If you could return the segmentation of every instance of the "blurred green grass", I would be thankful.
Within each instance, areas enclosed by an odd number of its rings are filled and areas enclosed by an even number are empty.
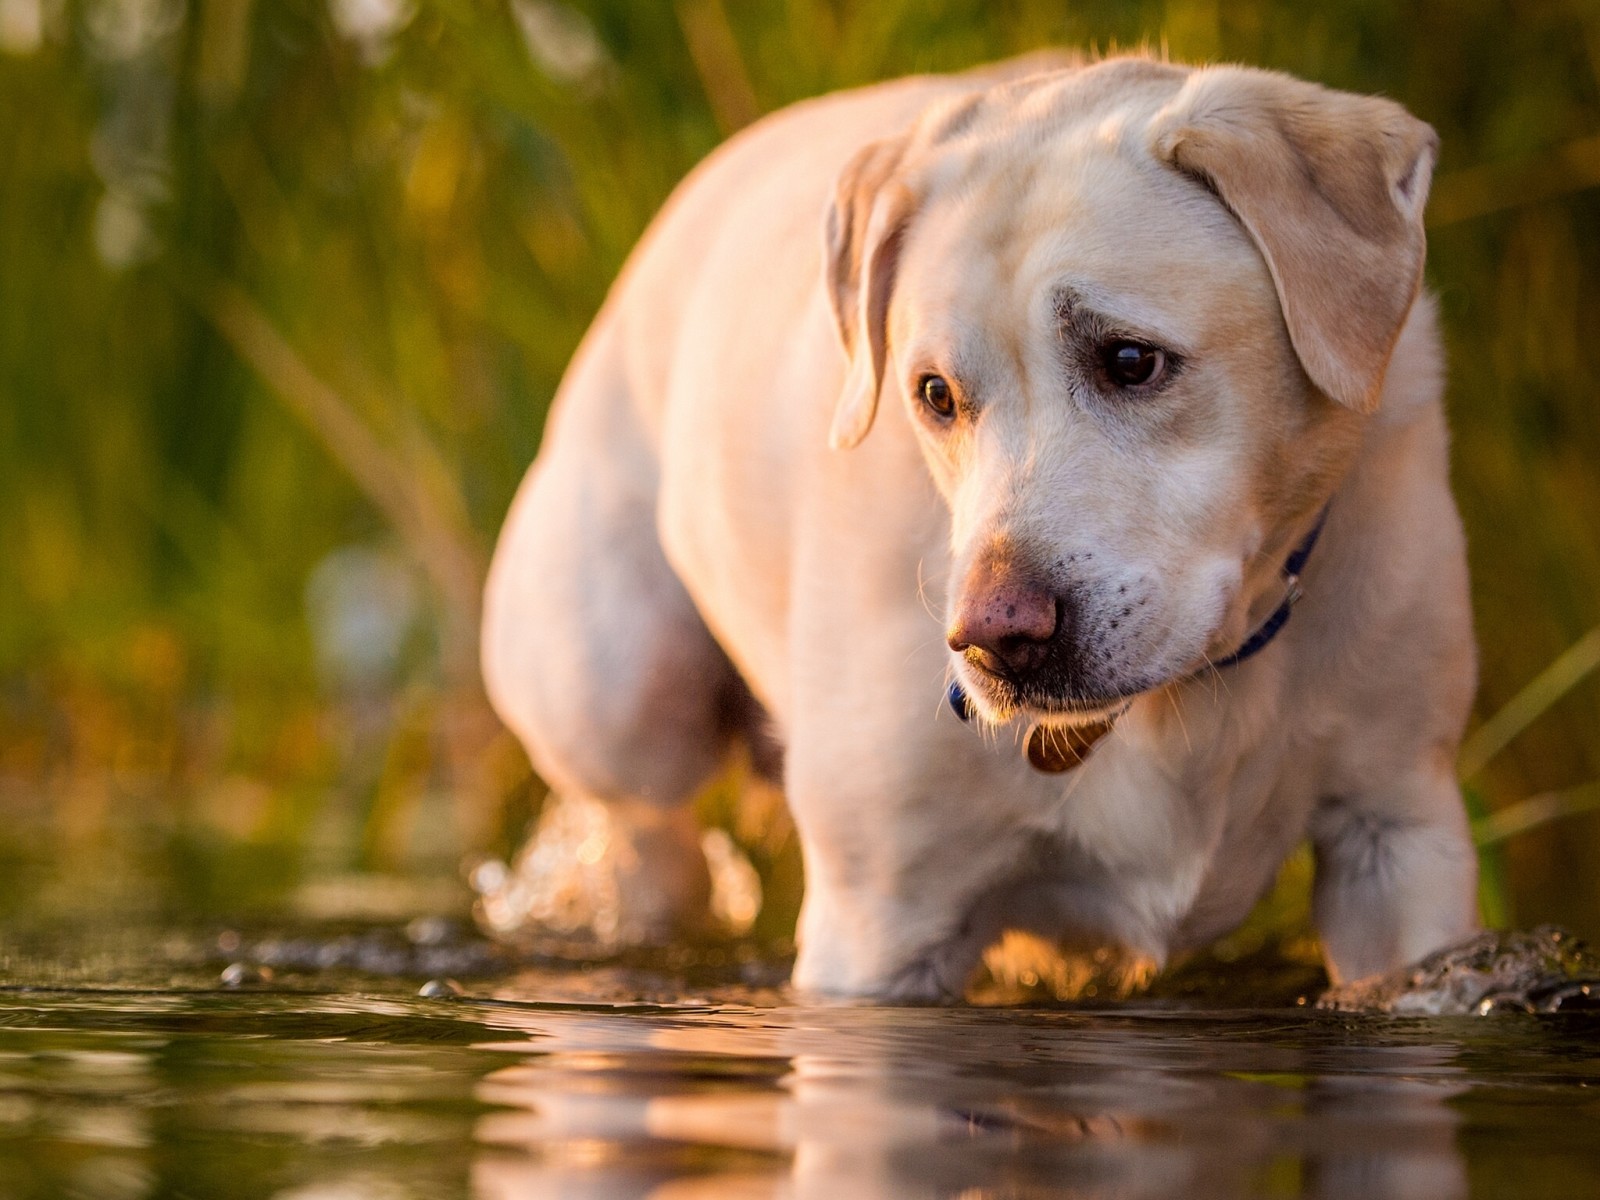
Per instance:
[[[1444,151],[1432,206],[1430,280],[1441,298],[1451,350],[1456,485],[1469,531],[1482,659],[1481,715],[1494,714],[1600,619],[1600,9],[1577,2],[1290,3],[833,0],[0,0],[0,798],[0,911],[133,904],[191,914],[219,911],[348,871],[449,875],[464,854],[507,852],[539,796],[517,749],[488,716],[476,685],[473,642],[480,571],[567,358],[631,245],[676,181],[721,139],[755,116],[807,95],[913,71],[953,69],[1042,46],[1158,48],[1181,60],[1240,60],[1398,99],[1440,129]],[[1600,932],[1600,841],[1594,816],[1519,824],[1489,861],[1494,916]],[[1481,823],[1519,803],[1600,780],[1600,687],[1591,674],[1570,684],[1473,779]]]

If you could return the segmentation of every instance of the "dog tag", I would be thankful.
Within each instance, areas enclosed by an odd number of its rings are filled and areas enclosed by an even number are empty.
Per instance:
[[[1113,721],[1108,720],[1084,726],[1063,727],[1036,725],[1030,730],[1026,740],[1025,757],[1034,768],[1044,773],[1062,773],[1080,765],[1097,741],[1111,730]]]

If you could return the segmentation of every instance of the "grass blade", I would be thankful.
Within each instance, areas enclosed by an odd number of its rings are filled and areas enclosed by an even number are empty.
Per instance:
[[[1562,654],[1469,737],[1462,747],[1458,760],[1459,776],[1464,780],[1473,778],[1498,753],[1541,715],[1600,665],[1600,627],[1595,627]]]
[[[1492,846],[1556,820],[1600,809],[1600,779],[1574,787],[1538,794],[1499,810],[1473,822],[1474,837],[1479,848]]]

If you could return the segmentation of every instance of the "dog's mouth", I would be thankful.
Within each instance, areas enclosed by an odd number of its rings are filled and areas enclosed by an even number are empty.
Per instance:
[[[1039,724],[1068,727],[1111,721],[1122,715],[1136,699],[1148,692],[1141,690],[1102,698],[1082,699],[1070,699],[1043,704],[1032,702],[1020,706],[1017,711],[1019,715]]]
[[[978,686],[991,720],[1003,724],[1022,717],[1027,727],[1023,745],[1024,757],[1036,770],[1050,774],[1059,774],[1077,768],[1138,697],[1153,689],[1120,690],[1112,695],[1051,694],[1036,688],[1020,688],[1015,681],[979,668],[967,672]],[[964,716],[968,714],[966,693],[957,683],[960,704],[956,710]]]
[[[1024,684],[1003,674],[998,674],[968,662],[966,670],[958,673],[964,686],[982,701],[991,720],[999,725],[1020,718],[1031,723],[1066,728],[1111,721],[1122,714],[1137,698],[1165,685],[1165,680],[1151,685],[1126,687],[1104,692],[1092,692],[1079,686],[1064,689]]]

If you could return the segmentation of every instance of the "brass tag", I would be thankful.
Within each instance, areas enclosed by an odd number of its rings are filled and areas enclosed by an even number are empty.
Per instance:
[[[1036,725],[1030,730],[1026,740],[1025,757],[1036,770],[1048,773],[1061,773],[1076,767],[1085,759],[1096,742],[1112,729],[1113,720],[1107,720],[1088,725],[1065,727]]]

